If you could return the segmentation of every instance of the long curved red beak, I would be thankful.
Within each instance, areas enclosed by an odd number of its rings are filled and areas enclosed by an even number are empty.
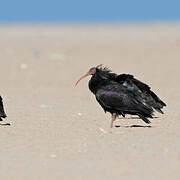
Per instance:
[[[75,86],[84,78],[89,75],[90,75],[90,72],[87,72],[87,73],[80,77],[79,79],[75,84]]]

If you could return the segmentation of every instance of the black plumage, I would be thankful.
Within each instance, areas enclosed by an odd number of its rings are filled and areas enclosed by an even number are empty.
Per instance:
[[[0,98],[0,121],[2,121],[2,118],[6,118],[7,116],[4,110],[3,101],[1,95]]]
[[[76,86],[80,80],[89,75],[93,75],[92,76],[89,82],[89,88],[94,95],[95,95],[96,99],[103,108],[105,112],[110,112],[112,115],[111,127],[113,126],[113,122],[119,114],[123,116],[124,118],[126,114],[136,115],[140,118],[146,123],[150,123],[149,118],[153,118],[154,109],[159,112],[163,114],[162,109],[166,104],[152,91],[151,91],[149,86],[139,80],[135,79],[133,75],[125,74],[118,75],[112,72],[107,68],[103,68],[102,66],[98,66],[92,68],[83,76],[77,81]]]

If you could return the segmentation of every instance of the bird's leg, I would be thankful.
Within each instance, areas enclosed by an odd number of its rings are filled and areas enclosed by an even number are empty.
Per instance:
[[[109,127],[113,128],[113,123],[115,120],[117,116],[117,115],[118,114],[114,113],[113,112],[111,122],[111,126]]]

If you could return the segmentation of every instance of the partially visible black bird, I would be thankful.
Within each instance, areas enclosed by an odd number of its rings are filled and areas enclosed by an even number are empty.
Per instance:
[[[89,88],[94,95],[95,95],[96,99],[105,111],[112,113],[111,127],[113,127],[113,123],[118,115],[122,115],[124,118],[126,114],[136,115],[140,117],[146,124],[151,122],[146,118],[153,118],[154,109],[160,113],[164,114],[161,109],[167,105],[152,91],[151,91],[149,86],[139,80],[135,79],[133,75],[126,74],[122,74],[118,75],[114,73],[112,73],[109,69],[105,67],[104,68],[100,65],[92,68],[77,81],[75,85],[76,85],[85,77],[89,75],[93,75],[92,76],[89,82]]]
[[[2,97],[0,95],[0,121],[2,121],[2,118],[6,118],[7,116],[4,110],[3,101],[2,102]]]

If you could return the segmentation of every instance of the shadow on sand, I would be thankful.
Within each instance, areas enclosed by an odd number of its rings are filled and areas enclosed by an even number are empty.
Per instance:
[[[126,118],[122,117],[117,118],[120,119],[142,119],[138,117],[124,117]],[[156,117],[150,118],[151,119],[155,119],[160,117],[154,116]]]
[[[147,125],[133,125],[125,126],[115,125],[116,128],[122,127],[129,128],[150,128],[153,126]],[[127,117],[125,118],[121,117],[117,119],[140,119],[142,118],[136,117]],[[158,118],[160,118],[156,116],[151,119]]]
[[[143,128],[151,128],[153,126],[147,125],[137,125],[123,126],[118,125],[114,126],[117,128],[121,127],[130,128],[140,128],[138,127]]]
[[[8,123],[0,123],[0,126],[10,126],[12,124]]]

